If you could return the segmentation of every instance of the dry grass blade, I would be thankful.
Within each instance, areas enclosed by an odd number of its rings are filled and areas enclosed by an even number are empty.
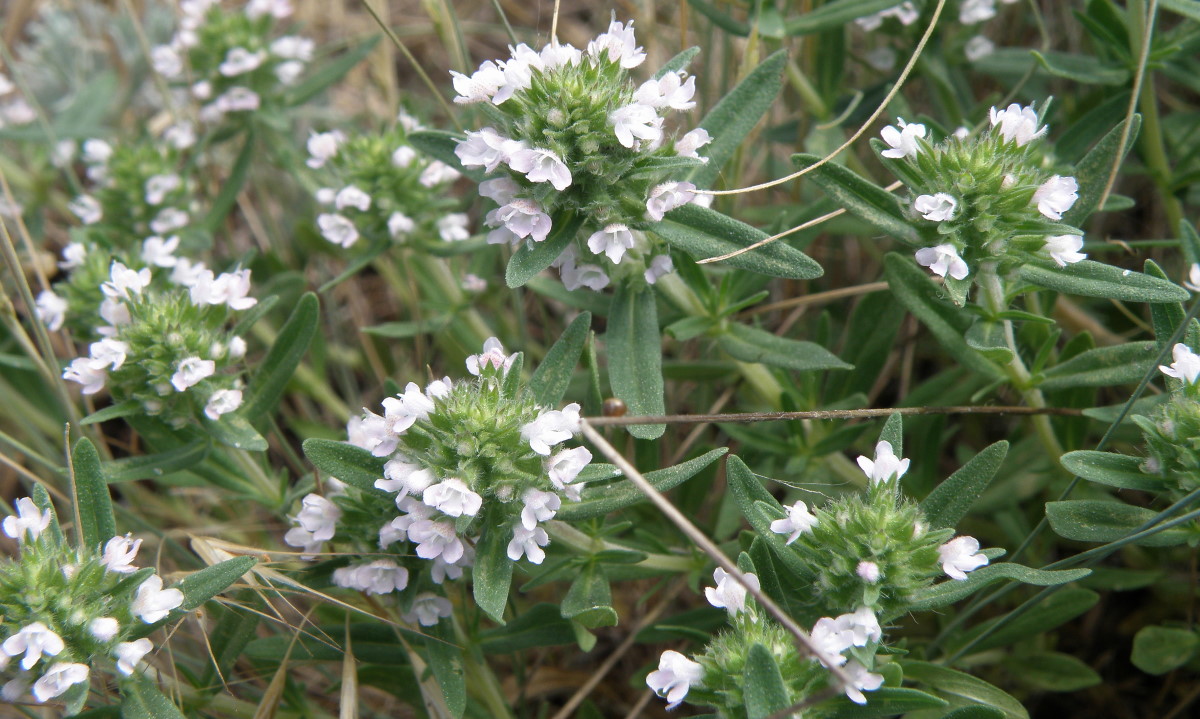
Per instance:
[[[353,652],[348,620],[347,616],[342,673],[341,677],[342,681],[339,699],[339,719],[358,719],[359,715],[358,706],[358,678],[355,658]]]

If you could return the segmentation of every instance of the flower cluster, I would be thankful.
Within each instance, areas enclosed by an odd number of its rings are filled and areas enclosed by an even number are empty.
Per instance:
[[[202,122],[212,124],[282,104],[284,91],[299,81],[315,52],[312,39],[292,35],[273,37],[274,23],[290,16],[293,10],[291,0],[249,0],[240,11],[223,8],[218,0],[183,0],[179,27],[170,43],[152,48],[151,59],[154,69],[170,82],[186,88],[186,95],[200,104],[199,117]]]
[[[320,188],[316,192],[316,199],[323,209],[317,220],[320,233],[331,243],[348,249],[364,237],[371,241],[386,239],[399,243],[408,243],[437,238],[442,242],[462,241],[470,237],[467,214],[452,211],[459,203],[449,199],[448,186],[460,177],[460,173],[444,163],[420,156],[407,140],[408,132],[420,128],[412,118],[402,112],[397,126],[381,134],[348,136],[339,131],[313,133],[308,140],[308,166],[317,171]]]
[[[5,73],[0,72],[0,128],[10,125],[22,125],[30,123],[37,119],[36,113],[32,106],[16,91],[16,86]]]
[[[164,589],[162,579],[150,568],[139,568],[133,564],[142,541],[128,535],[112,537],[103,547],[70,547],[64,542],[51,509],[40,507],[30,497],[16,500],[16,514],[3,519],[3,533],[18,542],[20,557],[0,561],[0,675],[6,677],[0,695],[7,702],[33,701],[39,704],[61,696],[73,713],[83,706],[94,667],[113,667],[120,678],[132,676],[154,647],[146,631],[182,605],[185,595],[177,588]]]
[[[1147,456],[1141,467],[1147,474],[1167,480],[1164,489],[1174,501],[1200,487],[1200,411],[1200,357],[1187,344],[1179,343],[1172,348],[1172,364],[1159,367],[1164,376],[1171,378],[1169,398],[1157,406],[1149,416],[1134,415],[1132,419],[1142,430]]]
[[[447,578],[458,579],[470,565],[482,534],[499,532],[510,559],[542,564],[549,538],[543,524],[555,516],[564,500],[579,501],[581,486],[576,480],[592,456],[585,447],[558,448],[579,432],[579,406],[573,403],[560,410],[539,407],[520,384],[515,354],[509,356],[493,337],[465,363],[474,380],[453,381],[448,377],[431,382],[424,390],[410,382],[402,393],[383,400],[383,415],[367,411],[348,425],[349,442],[386,461],[371,493],[337,484],[337,491],[306,496],[285,541],[311,555],[332,539],[354,541],[360,546],[374,546],[380,559],[335,569],[332,579],[335,584],[377,594],[414,589],[403,601],[414,603],[410,612],[425,625],[448,613],[449,605],[432,590]]]
[[[554,42],[537,51],[524,44],[511,48],[511,57],[501,62],[486,61],[470,76],[454,73],[457,103],[482,103],[494,125],[467,134],[455,150],[464,168],[479,168],[492,177],[480,184],[480,193],[499,205],[486,216],[489,243],[545,242],[555,224],[568,224],[574,216],[583,220],[582,228],[555,263],[568,290],[583,287],[598,291],[612,282],[636,277],[651,284],[674,267],[664,245],[636,229],[641,222],[661,220],[668,210],[701,199],[690,182],[669,182],[667,167],[682,168],[707,162],[698,151],[712,139],[701,127],[672,140],[664,125],[666,113],[694,108],[695,79],[681,70],[669,71],[638,85],[628,72],[643,63],[646,54],[637,46],[633,27],[613,20],[607,32],[593,39],[584,50]]]
[[[100,286],[105,298],[98,313],[108,324],[97,331],[102,338],[90,344],[88,356],[73,359],[62,376],[83,386],[83,394],[94,394],[107,386],[117,402],[136,400],[148,414],[157,415],[177,427],[202,415],[213,421],[241,406],[243,395],[239,373],[247,342],[226,328],[234,313],[248,309],[258,302],[250,295],[250,271],[242,269],[217,275],[202,264],[177,257],[169,279],[174,286],[165,292],[151,289],[152,269],[132,269],[116,260],[110,266],[109,279]]]
[[[1060,268],[1084,259],[1082,231],[1061,222],[1078,198],[1078,184],[1073,176],[1051,175],[1041,168],[1036,141],[1047,133],[1033,108],[1013,104],[1004,109],[991,108],[990,129],[973,138],[964,130],[934,145],[929,142],[924,124],[899,122],[882,130],[881,157],[913,194],[911,210],[931,245],[916,251],[917,262],[946,279],[954,300],[964,302],[971,276],[983,265],[1004,271],[1029,261],[1045,263],[1047,258]]]

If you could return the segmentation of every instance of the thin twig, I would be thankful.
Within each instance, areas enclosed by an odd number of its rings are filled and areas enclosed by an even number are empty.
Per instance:
[[[448,118],[458,130],[462,132],[462,128],[455,113],[442,94],[439,89],[407,47],[384,21],[377,12],[369,0],[363,0],[363,5],[396,47],[401,51],[444,110]]]
[[[1130,102],[1126,115],[1120,140],[1106,184],[1097,204],[1097,209],[1102,210],[1115,184],[1116,178],[1125,156],[1125,147],[1129,140],[1131,132],[1132,119],[1137,110],[1141,86],[1145,77],[1158,2],[1158,0],[1150,0],[1142,38],[1138,65],[1134,80]]]
[[[950,415],[957,414],[1082,416],[1082,409],[1075,408],[1013,406],[952,406],[948,407],[922,407],[876,408],[845,410],[822,410],[779,412],[756,412],[713,414],[605,417],[590,417],[586,419],[592,426],[617,426],[662,424],[727,423],[752,423],[766,421],[797,420],[842,420],[887,417],[893,414],[907,415]]]
[[[782,309],[826,303],[835,300],[883,291],[889,288],[888,282],[875,282],[806,295],[751,308],[741,313],[744,317]]]

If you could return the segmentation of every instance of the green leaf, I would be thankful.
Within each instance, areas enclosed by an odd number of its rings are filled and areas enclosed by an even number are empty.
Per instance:
[[[919,246],[923,243],[919,233],[905,215],[898,198],[884,189],[844,167],[831,163],[827,163],[806,175],[832,199],[852,214],[881,232],[912,246]],[[814,155],[804,154],[794,154],[791,160],[798,170],[812,166],[822,159]]]
[[[893,0],[835,0],[786,22],[785,33],[792,36],[809,34],[842,27],[848,22],[896,6]]]
[[[212,201],[211,207],[201,223],[201,227],[213,234],[218,232],[235,203],[247,179],[254,155],[256,135],[252,128],[246,132],[245,140],[228,176],[221,184],[221,188],[218,194]]]
[[[898,457],[903,457],[903,416],[898,413],[889,415],[879,436],[879,440],[888,442],[894,454]]]
[[[703,148],[703,155],[709,158],[709,163],[695,169],[685,178],[700,187],[709,187],[715,182],[721,171],[746,137],[753,129],[771,106],[782,87],[782,74],[787,61],[786,51],[779,50],[768,57],[720,100],[698,125],[710,134],[712,142]]]
[[[1046,371],[1039,387],[1044,390],[1051,391],[1081,387],[1104,387],[1137,382],[1150,370],[1159,351],[1158,344],[1150,340],[1088,350]]]
[[[380,35],[375,35],[334,60],[319,65],[315,70],[308,72],[302,81],[290,89],[285,98],[285,103],[290,106],[296,106],[306,102],[348,74],[353,67],[368,56],[380,39]]]
[[[478,181],[484,177],[477,167],[467,168],[463,166],[455,151],[458,144],[466,139],[464,135],[440,130],[418,130],[408,134],[407,138],[410,144],[415,148],[434,159],[440,161]]]
[[[1031,53],[1042,67],[1052,75],[1069,79],[1081,84],[1122,86],[1129,80],[1129,71],[1124,68],[1099,62],[1096,57],[1076,54],[1050,51],[1043,53],[1033,49]]]
[[[194,610],[213,597],[222,592],[237,581],[258,562],[254,557],[242,556],[229,559],[190,574],[181,580],[175,587],[182,591],[185,597],[180,609],[184,611]]]
[[[684,70],[690,63],[700,52],[699,46],[693,46],[682,51],[673,57],[658,70],[652,78],[659,79],[670,73]]]
[[[832,719],[873,719],[877,717],[889,717],[925,709],[934,709],[947,706],[947,702],[940,698],[919,690],[886,686],[864,694],[868,703],[864,705],[855,704],[845,697],[840,697],[822,706],[828,708],[828,713],[822,712],[822,716]]]
[[[999,322],[991,321],[980,318],[971,325],[964,338],[968,346],[991,360],[1002,364],[1006,364],[1012,361],[1013,354],[1007,343],[1004,325]]]
[[[144,411],[143,405],[140,401],[131,399],[117,404],[112,405],[96,411],[88,415],[81,420],[79,424],[84,425],[94,424],[141,413]]]
[[[1072,692],[1101,683],[1101,677],[1087,664],[1072,656],[1063,653],[1046,651],[1025,653],[1013,656],[1005,660],[1005,664],[1011,672],[1024,682],[1038,688],[1049,691]]]
[[[246,401],[237,414],[257,422],[269,416],[282,395],[287,384],[307,351],[318,328],[319,312],[319,302],[316,295],[310,292],[301,297],[290,317],[280,331],[273,345],[248,384]]]
[[[30,496],[36,507],[41,511],[50,511],[51,521],[48,527],[47,532],[52,536],[55,543],[61,545],[65,540],[61,529],[61,525],[49,494],[44,485],[38,483],[33,485]]]
[[[269,446],[267,442],[251,424],[246,419],[241,412],[222,415],[218,420],[211,420],[206,417],[202,419],[202,425],[209,436],[221,443],[239,449],[250,451],[266,451]]]
[[[665,414],[664,389],[662,370],[662,342],[658,326],[656,297],[652,289],[646,286],[631,287],[626,283],[620,283],[614,292],[606,336],[609,364],[609,379],[614,395],[625,402],[629,414],[635,416],[657,416]],[[629,425],[628,430],[633,436],[642,439],[656,439],[665,432],[665,424]]]
[[[975,570],[969,573],[966,580],[953,580],[945,581],[915,593],[908,605],[908,611],[924,611],[952,604],[997,581],[1010,579],[1037,586],[1056,586],[1081,579],[1091,573],[1091,569],[1042,570],[1008,562],[992,564]]]
[[[601,489],[589,489],[585,491],[584,499],[578,503],[565,502],[556,515],[556,520],[573,521],[602,516],[614,511],[633,505],[645,499],[645,495],[635,486],[627,482],[620,482]],[[664,492],[670,490],[698,474],[718,458],[727,453],[729,449],[722,447],[710,451],[701,456],[671,467],[646,473],[645,477],[657,490]]]
[[[1186,318],[1186,311],[1181,303],[1153,303],[1150,307],[1152,322],[1154,329],[1154,335],[1161,348],[1173,334],[1176,328],[1183,324]],[[1169,281],[1167,274],[1152,260],[1146,259],[1145,264],[1145,272],[1149,276],[1164,280]]]
[[[434,676],[438,683],[447,706],[454,718],[460,718],[465,714],[467,699],[467,690],[464,675],[462,649],[454,643],[452,622],[440,622],[429,629],[429,635],[424,641],[427,652],[429,664]]]
[[[1125,489],[1132,489],[1150,491],[1161,491],[1167,486],[1164,480],[1142,472],[1141,467],[1143,459],[1115,453],[1082,450],[1069,452],[1061,457],[1060,462],[1065,469],[1086,480],[1100,484]]]
[[[575,216],[568,213],[554,217],[549,235],[541,242],[525,241],[513,254],[508,263],[505,276],[506,284],[511,288],[521,287],[538,274],[549,267],[562,253],[570,243],[584,223],[585,217],[581,215]]]
[[[552,603],[540,603],[528,609],[504,626],[482,631],[479,636],[479,647],[486,654],[507,654],[541,647],[567,645],[575,643],[575,636],[569,622],[562,618],[559,605]]]
[[[1200,0],[1160,0],[1160,6],[1165,9],[1172,11],[1196,21],[1200,23]]]
[[[512,526],[501,521],[500,511],[488,511],[482,533],[476,547],[476,558],[472,573],[473,583],[473,595],[478,606],[492,619],[499,624],[506,624],[503,615],[509,596],[514,562],[507,556],[507,546],[513,534]]]
[[[80,524],[79,529],[81,545],[89,549],[97,549],[117,534],[111,499],[98,452],[89,439],[83,437],[76,444],[72,453],[72,469],[73,499]]]
[[[1200,639],[1195,631],[1153,625],[1142,627],[1134,637],[1131,661],[1136,667],[1149,674],[1160,675],[1181,667],[1192,659],[1200,648]]]
[[[1002,719],[1006,716],[1004,712],[997,708],[983,705],[970,705],[954,709],[942,715],[939,719]]]
[[[829,378],[836,390],[829,394],[828,398],[846,398],[858,393],[868,394],[872,389],[888,361],[895,343],[895,339],[906,313],[904,307],[894,299],[888,291],[871,293],[856,304],[850,316],[849,324],[843,335],[847,340],[841,351],[841,356],[855,368],[851,372]]]
[[[744,674],[745,685],[743,689],[747,719],[764,719],[790,706],[789,692],[784,682],[781,671],[772,653],[761,644],[756,643],[750,647],[746,660]]]
[[[980,704],[1001,710],[1008,719],[1028,719],[1029,715],[1019,701],[1000,689],[982,680],[947,667],[927,662],[911,660],[900,660],[905,679],[921,682],[935,689],[938,693],[961,697]]]
[[[648,229],[661,237],[670,245],[698,259],[720,256],[751,245],[769,237],[765,232],[711,209],[689,204],[669,211],[662,221],[648,225]],[[769,276],[790,279],[812,279],[823,275],[823,269],[815,261],[782,240],[777,240],[752,251],[743,253],[721,262],[729,266]]]
[[[617,625],[618,617],[612,606],[612,597],[610,584],[601,564],[590,561],[572,583],[561,603],[561,614],[563,618],[571,619],[590,629]]]
[[[232,335],[242,336],[249,332],[255,323],[267,314],[278,303],[279,299],[278,295],[269,295],[262,298],[252,307],[240,313],[236,323],[231,331]]]
[[[1120,147],[1122,134],[1125,127],[1124,121],[1117,125],[1088,152],[1077,165],[1074,175],[1079,182],[1078,199],[1068,212],[1064,213],[1061,222],[1077,227],[1082,227],[1085,220],[1099,207],[1100,199],[1118,155],[1123,158],[1133,146],[1138,135],[1141,123],[1141,114],[1134,114],[1128,138],[1124,148]]]
[[[186,719],[183,713],[145,677],[137,676],[131,680],[121,683],[121,719]]]
[[[1046,503],[1046,516],[1052,528],[1060,537],[1079,541],[1108,543],[1123,539],[1154,519],[1157,513],[1148,509],[1128,505],[1118,501],[1090,500],[1071,500]],[[1191,535],[1183,527],[1173,527],[1142,539],[1135,543],[1141,546],[1174,546],[1185,543]]]
[[[709,19],[716,26],[736,36],[745,37],[750,34],[750,25],[737,20],[719,10],[708,0],[688,0],[688,3],[700,13]]]
[[[325,473],[369,493],[381,492],[375,486],[375,480],[384,478],[383,469],[386,459],[373,456],[369,451],[345,442],[318,438],[311,438],[304,441],[303,447],[304,454],[312,464]]]
[[[955,646],[964,646],[999,623],[1004,622],[1001,627],[971,647],[973,653],[1006,646],[1026,638],[1039,636],[1081,615],[1093,607],[1099,599],[1099,593],[1080,587],[1068,587],[1049,595],[1029,610],[1008,622],[1006,614],[982,623],[972,629],[955,637]]]
[[[561,402],[567,390],[571,378],[578,364],[590,328],[591,316],[589,312],[583,312],[576,317],[548,351],[545,357],[531,376],[529,383],[536,402],[540,405],[548,407],[557,407]]]
[[[921,502],[920,506],[928,521],[931,529],[953,528],[964,517],[971,506],[987,487],[999,469],[1008,451],[1008,441],[999,441],[985,448],[937,487]]]
[[[731,357],[746,362],[759,363],[796,371],[802,371],[853,368],[816,343],[780,337],[760,329],[735,323],[730,325],[725,333],[717,338],[718,343]]]
[[[1171,282],[1144,274],[1089,260],[1084,260],[1061,268],[1051,262],[1041,263],[1030,262],[1022,265],[1018,272],[1021,279],[1037,286],[1069,294],[1138,302],[1161,303],[1187,301],[1190,296],[1187,291]]]
[[[1001,368],[969,347],[963,338],[972,320],[966,313],[942,299],[942,291],[909,257],[895,253],[889,253],[885,258],[885,274],[892,292],[901,303],[926,326],[944,348],[960,363],[978,373],[994,379],[1003,379],[1005,376]]]

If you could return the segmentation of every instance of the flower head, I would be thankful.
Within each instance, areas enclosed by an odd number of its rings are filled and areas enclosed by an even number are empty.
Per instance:
[[[892,148],[881,152],[884,157],[895,159],[902,159],[906,157],[915,157],[921,149],[918,140],[925,137],[926,129],[924,125],[919,123],[905,123],[903,119],[897,118],[898,130],[896,126],[887,126],[881,132],[881,138]]]
[[[129,534],[122,536],[116,536],[107,541],[105,546],[102,561],[107,570],[116,573],[125,574],[135,572],[138,568],[132,564],[143,540],[132,538]]]
[[[752,573],[743,573],[745,585],[721,568],[716,568],[713,576],[717,586],[705,588],[705,596],[711,605],[717,608],[724,608],[734,617],[746,609],[747,586],[756,591],[760,590],[760,584],[756,575]]]
[[[1165,375],[1178,379],[1188,385],[1195,385],[1200,377],[1200,357],[1185,344],[1177,342],[1172,349],[1173,363],[1169,366],[1159,366],[1160,371]]]
[[[702,665],[673,650],[667,650],[661,655],[658,669],[648,674],[646,680],[647,685],[659,696],[668,700],[667,708],[671,710],[681,703],[692,686],[702,682],[705,672]]]
[[[919,195],[914,202],[914,208],[926,220],[937,222],[948,221],[954,218],[957,206],[957,200],[949,194],[940,192],[933,195]]]
[[[40,510],[31,498],[25,497],[17,500],[15,504],[17,514],[5,517],[2,523],[3,532],[9,537],[23,542],[26,533],[32,541],[36,539],[50,526],[52,515],[50,509]]]
[[[1063,213],[1067,212],[1074,204],[1078,198],[1078,185],[1074,177],[1054,175],[1041,185],[1035,192],[1032,199],[1041,214],[1052,220],[1061,220]]]
[[[1087,254],[1079,252],[1084,243],[1083,237],[1078,235],[1059,235],[1046,237],[1044,248],[1060,268],[1086,259]]]
[[[893,477],[897,480],[907,472],[911,461],[906,458],[897,458],[889,442],[885,441],[879,441],[876,446],[875,459],[871,460],[864,456],[860,456],[856,461],[865,474],[875,483],[885,483],[890,481]]]
[[[994,107],[990,108],[989,116],[991,124],[999,133],[1006,142],[1014,142],[1018,146],[1023,146],[1032,140],[1040,137],[1047,132],[1047,127],[1043,126],[1039,129],[1037,114],[1031,106],[1027,107],[1012,102],[1006,109],[1000,110]]]
[[[790,534],[786,544],[792,544],[806,531],[811,531],[818,521],[816,516],[809,512],[807,505],[802,501],[798,501],[789,507],[784,508],[788,515],[785,519],[774,520],[770,526],[771,531],[778,534]]]
[[[968,536],[959,536],[942,545],[938,549],[941,564],[946,574],[955,580],[965,580],[968,572],[988,564],[989,560],[986,556],[978,552],[980,544],[975,538]]]
[[[932,272],[943,277],[949,276],[957,280],[965,279],[969,273],[969,269],[965,261],[959,256],[957,248],[951,244],[943,244],[930,248],[922,248],[917,250],[915,254],[917,262],[923,266],[929,267]]]
[[[130,608],[131,612],[147,624],[152,624],[166,617],[173,610],[182,605],[184,598],[182,591],[176,588],[162,589],[162,578],[155,574],[150,576],[139,586],[134,600]]]

